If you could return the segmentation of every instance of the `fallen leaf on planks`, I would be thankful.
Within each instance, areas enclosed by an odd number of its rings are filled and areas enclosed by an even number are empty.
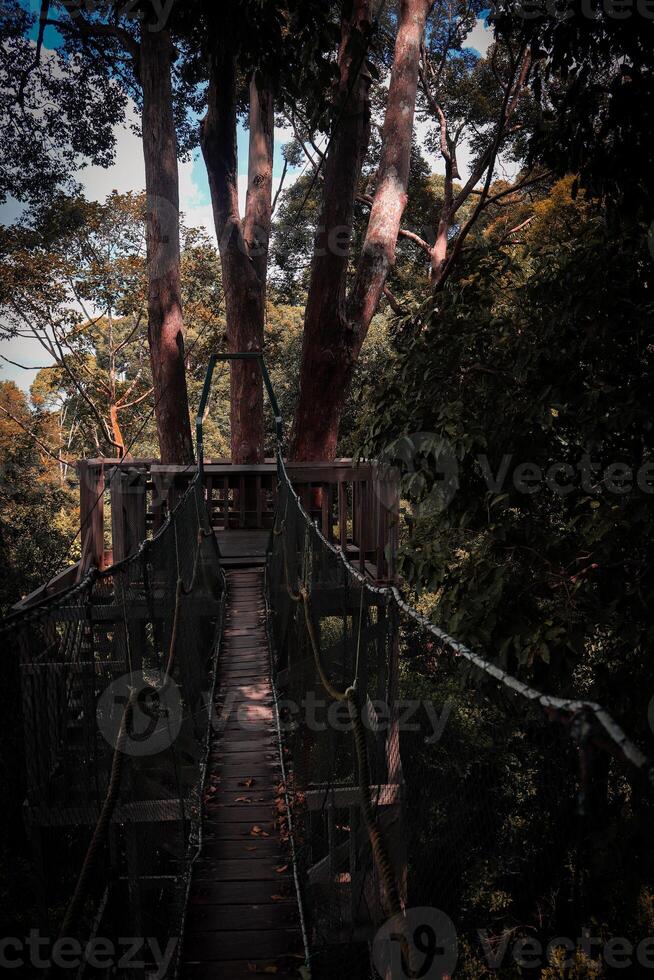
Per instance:
[[[281,874],[282,874],[288,870],[288,864],[286,864],[275,868],[276,873]]]
[[[250,831],[250,836],[263,837],[270,837],[269,833],[265,831],[257,825],[253,825]]]

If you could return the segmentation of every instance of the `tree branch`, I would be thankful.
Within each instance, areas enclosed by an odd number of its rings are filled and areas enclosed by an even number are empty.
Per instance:
[[[40,62],[45,30],[49,9],[50,0],[41,0],[41,4],[39,20],[39,27],[36,45],[35,58],[33,64],[24,73],[21,80],[17,97],[17,101],[22,110],[24,106],[24,101],[25,89],[32,71],[39,67]]]
[[[36,370],[36,371],[53,369],[58,367],[58,365],[32,366],[25,365],[18,362],[12,360],[4,355],[0,354],[0,358],[6,362],[14,366],[23,370]]]
[[[66,21],[54,20],[46,20],[43,26],[51,26],[71,32],[76,32],[86,38],[103,38],[110,37],[121,42],[126,51],[138,62],[140,51],[140,45],[129,32],[117,24],[89,21],[82,15],[78,7],[69,11],[70,20]]]
[[[272,201],[271,210],[271,215],[276,210],[277,202],[283,187],[288,168],[288,160],[285,158],[282,172],[279,183]]]
[[[394,313],[400,316],[404,315],[406,311],[387,285],[385,285],[383,292],[385,297]]]
[[[153,394],[154,388],[150,388],[150,389],[140,396],[132,401],[127,403],[117,402],[116,405],[117,410],[122,411],[126,409],[132,408],[145,400]]]
[[[430,247],[428,243],[417,234],[407,229],[401,229],[398,232],[398,236],[410,241],[423,251],[428,254],[430,253]],[[368,206],[372,206],[373,202],[373,198],[368,195],[360,193],[357,193],[354,198],[361,203],[367,204]]]
[[[19,419],[6,409],[4,406],[0,405],[0,410],[20,427],[25,433],[29,435],[42,450],[52,459],[67,466],[72,465],[74,461],[65,459],[49,449],[35,433]]]
[[[480,199],[471,216],[461,229],[449,257],[444,263],[438,273],[433,285],[434,290],[441,289],[460,253],[467,235],[485,206],[492,181],[495,163],[506,123],[515,109],[521,91],[526,81],[531,63],[530,51],[523,48],[521,71],[511,94],[511,85],[507,85],[495,137],[491,146],[485,155],[487,171],[484,187],[480,195]],[[478,178],[471,184],[472,179],[479,170],[479,165],[454,203],[453,216],[459,206],[469,195]]]

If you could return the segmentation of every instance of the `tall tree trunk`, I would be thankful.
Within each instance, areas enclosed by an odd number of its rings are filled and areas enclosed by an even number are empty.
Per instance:
[[[180,272],[179,198],[177,148],[173,111],[171,71],[175,52],[169,34],[166,30],[152,31],[143,25],[139,55],[140,77],[143,93],[142,129],[145,164],[147,207],[148,329],[153,378],[157,431],[162,463],[190,464],[194,457],[186,382]]]
[[[350,345],[346,305],[346,282],[355,197],[370,134],[369,78],[364,65],[371,25],[371,0],[355,0],[349,17],[343,19],[338,61],[339,77],[334,96],[332,117],[335,121],[332,138],[325,163],[322,208],[314,243],[314,251],[305,317],[300,374],[300,392],[295,414],[291,446],[291,458],[302,460],[332,459],[335,452],[342,406],[342,395],[349,369]]]
[[[382,152],[366,236],[349,298],[345,297],[347,255],[334,255],[328,232],[338,224],[351,227],[354,195],[361,168],[368,109],[368,86],[361,54],[349,60],[344,55],[353,44],[345,35],[339,60],[342,87],[344,75],[350,72],[345,91],[351,93],[346,105],[347,112],[339,119],[325,168],[323,216],[321,222],[328,231],[318,233],[304,329],[300,387],[291,451],[294,460],[332,459],[335,454],[340,420],[355,366],[371,320],[381,299],[388,273],[395,260],[395,249],[406,201],[421,44],[431,0],[402,0],[382,138]],[[369,17],[369,5],[360,0],[354,5],[355,24]],[[350,27],[350,38],[365,44],[364,33]],[[359,137],[354,136],[355,120],[359,120]],[[351,71],[358,71],[358,77],[353,81]],[[321,258],[320,247],[327,253]]]
[[[207,113],[202,125],[201,143],[208,174],[216,232],[220,251],[226,310],[228,343],[230,352],[263,351],[267,266],[271,216],[274,119],[272,94],[260,73],[255,73],[250,84],[248,187],[245,219],[241,222],[238,200],[238,187],[236,81],[236,57],[222,26],[214,29]],[[231,364],[231,441],[232,461],[236,463],[260,463],[264,454],[264,416],[262,379],[259,364],[243,361]]]

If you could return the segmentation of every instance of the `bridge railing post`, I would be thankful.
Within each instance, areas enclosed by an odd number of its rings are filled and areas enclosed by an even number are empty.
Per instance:
[[[82,576],[90,567],[104,568],[104,499],[105,479],[102,465],[83,460],[78,463],[78,469],[80,484],[80,505],[81,551],[80,572]]]
[[[120,469],[113,473],[110,484],[112,539],[112,556],[114,564],[135,553],[146,536],[147,514],[146,483],[146,475],[136,468],[127,470]]]

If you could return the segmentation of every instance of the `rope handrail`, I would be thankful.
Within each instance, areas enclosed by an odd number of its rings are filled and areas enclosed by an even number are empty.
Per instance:
[[[583,927],[587,908],[603,887],[597,868],[601,847],[596,828],[607,825],[606,840],[612,840],[614,813],[631,805],[640,820],[636,847],[646,848],[654,778],[654,764],[602,705],[590,699],[552,696],[514,676],[438,626],[412,606],[395,584],[377,585],[351,564],[344,549],[330,542],[293,485],[277,445],[278,494],[267,571],[282,697],[291,709],[286,748],[293,765],[299,859],[306,882],[301,897],[314,928],[310,956],[330,975],[350,976],[350,953],[334,951],[333,931],[338,929],[345,945],[356,946],[361,921],[369,923],[371,937],[386,922],[405,976],[421,976],[432,909],[454,916],[456,934],[471,942],[488,920],[475,918],[498,893],[507,904],[497,914],[498,929],[510,928],[516,916],[541,915],[544,885],[560,896],[550,915],[555,923],[559,902]],[[525,828],[542,822],[542,841],[535,844]],[[401,703],[415,711],[409,725],[400,720]],[[342,705],[350,726],[342,728],[337,710]],[[427,915],[423,932],[419,932],[417,915]],[[466,843],[459,851],[451,846],[458,838]],[[546,872],[534,865],[544,855]],[[430,656],[412,659],[422,648]]]
[[[155,534],[142,542],[134,553],[102,571],[91,567],[82,581],[6,618],[0,626],[10,637],[21,703],[27,818],[36,827],[57,828],[69,825],[85,829],[67,873],[71,876],[55,934],[64,939],[88,936],[90,914],[98,907],[98,888],[110,889],[115,908],[148,916],[154,888],[161,889],[161,936],[179,937],[188,898],[191,870],[202,836],[201,800],[210,742],[216,661],[226,593],[225,578],[204,497],[200,475],[196,474]],[[157,883],[162,837],[175,861],[174,872],[162,875],[163,886]],[[157,753],[156,777],[141,783],[139,756]],[[129,901],[122,901],[123,881],[129,881]],[[146,822],[153,827],[147,838],[141,834]]]
[[[563,698],[546,694],[514,677],[510,673],[479,654],[432,622],[406,601],[396,586],[373,585],[366,576],[353,567],[341,549],[330,542],[322,533],[305,509],[289,478],[281,451],[279,446],[277,456],[278,473],[292,497],[307,527],[323,546],[339,559],[348,575],[369,592],[394,602],[399,610],[437,640],[441,648],[463,658],[512,692],[556,714],[578,715],[582,713],[590,714],[605,732],[624,758],[636,768],[644,772],[650,783],[654,786],[654,763],[627,735],[607,710],[597,703],[586,699]]]
[[[192,594],[196,585],[203,540],[213,535],[213,531],[203,527],[197,503],[198,475],[191,483],[155,538],[142,542],[137,552],[101,573],[97,578],[111,578],[123,571],[128,565],[141,559],[147,548],[172,528],[175,538],[175,550],[177,557],[177,575],[171,632],[167,656],[161,682],[161,690],[169,686],[177,651],[182,599]],[[132,720],[137,692],[132,687],[122,715],[112,758],[108,787],[69,903],[66,909],[59,934],[60,940],[74,935],[73,930],[87,895],[98,856],[105,843],[114,812],[120,796],[127,741]],[[181,513],[191,495],[196,496],[196,508],[198,528],[192,574],[189,585],[185,587],[179,565],[177,534],[177,515]],[[202,771],[201,782],[205,778]]]
[[[175,513],[183,508],[187,500],[196,490],[201,481],[201,474],[197,473],[183,494],[157,530],[152,536],[141,541],[135,552],[101,570],[93,566],[88,570],[82,579],[63,590],[47,596],[25,609],[18,609],[0,619],[0,634],[16,630],[21,623],[45,617],[54,610],[66,605],[74,597],[85,592],[90,593],[91,588],[96,581],[111,578],[121,571],[142,560],[144,555],[166,534],[173,521]],[[214,533],[207,529],[199,529],[204,536]],[[196,571],[195,567],[191,582],[192,589]]]

